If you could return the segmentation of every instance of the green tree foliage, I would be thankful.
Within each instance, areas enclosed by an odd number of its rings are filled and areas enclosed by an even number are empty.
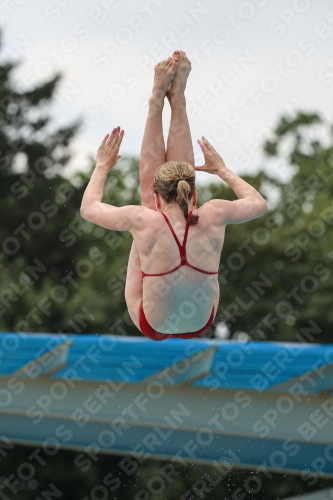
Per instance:
[[[124,282],[126,274],[126,261],[131,243],[130,235],[104,231],[82,220],[78,212],[88,176],[83,174],[77,175],[71,183],[61,175],[70,158],[70,144],[80,127],[80,119],[67,127],[55,129],[47,111],[51,104],[61,76],[57,75],[49,81],[24,92],[16,91],[12,76],[17,65],[5,61],[0,68],[0,99],[1,107],[0,136],[1,196],[0,227],[1,246],[0,259],[1,272],[0,291],[0,328],[4,331],[11,331],[88,333],[139,333],[128,317],[124,297]],[[124,159],[107,181],[106,196],[112,190],[112,202],[117,205],[140,202],[138,191],[138,162],[134,159]],[[126,331],[117,324],[120,315],[126,326]]]
[[[254,339],[316,342],[331,343],[330,328],[333,317],[332,309],[329,305],[333,281],[332,277],[333,243],[332,231],[333,217],[332,197],[333,191],[333,151],[332,128],[317,115],[300,113],[293,117],[281,117],[271,139],[263,146],[268,157],[283,158],[285,162],[293,167],[292,179],[282,182],[270,175],[268,169],[259,173],[255,178],[246,180],[262,191],[264,186],[270,199],[270,191],[278,192],[278,200],[273,209],[262,217],[240,226],[228,226],[226,232],[226,241],[222,255],[221,264],[226,266],[224,280],[221,284],[221,301],[220,318],[228,323],[232,336],[244,331]]]

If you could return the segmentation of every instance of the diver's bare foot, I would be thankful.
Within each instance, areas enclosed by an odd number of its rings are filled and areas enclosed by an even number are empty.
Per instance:
[[[164,98],[167,92],[171,82],[174,78],[179,64],[179,59],[170,57],[165,60],[158,63],[155,67],[154,85],[150,102],[163,103]]]
[[[186,53],[182,51],[174,51],[172,57],[179,58],[179,64],[175,75],[168,89],[167,96],[169,100],[176,96],[183,95],[185,90],[188,77],[191,70],[191,64],[189,60],[186,56]]]

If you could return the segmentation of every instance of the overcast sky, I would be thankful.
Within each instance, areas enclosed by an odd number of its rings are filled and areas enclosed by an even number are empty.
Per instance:
[[[253,172],[266,164],[259,148],[264,134],[268,134],[283,112],[298,109],[319,112],[332,122],[333,68],[333,5],[331,0],[263,0],[240,1],[212,0],[51,0],[3,0],[0,7],[0,22],[2,29],[4,50],[1,56],[23,61],[14,76],[23,87],[47,80],[58,70],[64,74],[52,113],[58,123],[66,124],[79,117],[84,117],[84,125],[73,145],[72,168],[85,168],[88,153],[94,155],[104,135],[119,124],[126,131],[121,153],[139,155],[148,102],[153,80],[153,67],[158,61],[167,57],[176,49],[184,50],[193,64],[187,88],[188,111],[197,165],[202,165],[202,155],[196,142],[203,134],[210,139],[229,167],[237,173]],[[170,114],[166,103],[164,117],[166,131]],[[269,166],[278,175],[283,171],[277,163]],[[199,182],[207,180],[208,174],[200,174]]]

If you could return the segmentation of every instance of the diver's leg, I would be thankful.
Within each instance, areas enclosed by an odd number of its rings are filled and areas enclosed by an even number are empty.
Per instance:
[[[184,93],[188,77],[191,70],[191,64],[185,53],[181,51],[176,51],[180,54],[179,66],[177,71],[168,91],[167,95],[171,108],[171,120],[167,143],[166,157],[166,161],[175,160],[181,160],[189,163],[194,167],[194,157],[193,146],[186,109],[186,102]]]
[[[152,184],[156,170],[161,164],[165,163],[165,147],[162,126],[162,112],[166,93],[174,76],[178,66],[178,57],[171,57],[166,60],[159,63],[155,66],[155,74],[152,95],[149,101],[149,109],[141,148],[139,169],[142,204],[151,209],[155,210],[155,205],[152,190]],[[133,241],[130,253],[127,270],[125,290],[125,297],[130,317],[139,330],[139,306],[142,299],[143,292],[142,287],[142,277],[140,256],[135,243]]]
[[[152,185],[155,173],[158,167],[166,162],[165,153],[165,148],[162,125],[162,112],[164,104],[164,99],[171,82],[173,79],[178,67],[178,59],[175,57],[169,57],[168,59],[159,63],[155,67],[155,71],[154,84],[151,97],[149,100],[149,106],[147,119],[142,144],[140,156],[140,184],[142,200],[142,204],[147,207],[155,210],[155,205],[152,190]]]
[[[142,280],[141,263],[139,254],[136,246],[133,240],[128,262],[126,279],[125,290],[125,298],[128,310],[129,315],[136,326],[140,331],[139,316],[139,308],[140,302],[142,298],[143,293],[142,286]]]

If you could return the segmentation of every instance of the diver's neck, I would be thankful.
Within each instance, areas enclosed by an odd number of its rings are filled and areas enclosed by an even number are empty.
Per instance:
[[[178,204],[179,203],[169,203],[171,204],[167,204],[162,207],[161,208],[161,212],[167,213],[166,214],[166,215],[172,217],[170,218],[175,219],[184,220],[184,216],[183,212]],[[193,209],[192,204],[189,204],[189,212],[194,210]]]

